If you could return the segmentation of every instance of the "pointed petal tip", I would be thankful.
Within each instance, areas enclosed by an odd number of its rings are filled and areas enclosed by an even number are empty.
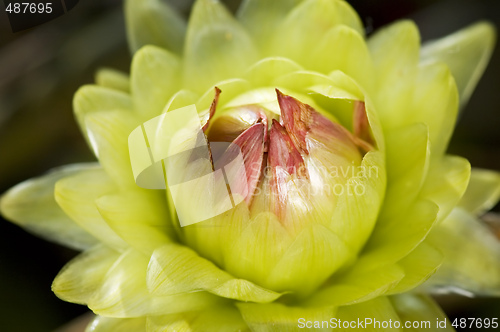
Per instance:
[[[304,160],[299,152],[286,128],[281,125],[277,120],[273,119],[271,129],[269,135],[269,152],[268,156],[269,160],[269,164],[273,169],[278,166],[279,166],[286,170],[289,174],[293,174],[297,173],[298,176],[305,175],[301,173],[305,170]]]
[[[208,128],[210,123],[210,121],[215,114],[217,105],[218,104],[219,96],[220,95],[222,91],[216,86],[214,87],[215,93],[214,98],[210,106],[208,117],[206,120],[205,124],[203,125],[202,129],[205,133]]]
[[[310,125],[312,121],[312,114],[313,110],[309,105],[305,104],[290,96],[285,95],[276,88],[278,102],[281,110],[281,119],[280,121],[288,133],[289,136],[297,149],[301,153],[307,154],[308,152],[306,142],[306,135],[310,129]],[[277,130],[279,129],[273,120],[273,126]]]

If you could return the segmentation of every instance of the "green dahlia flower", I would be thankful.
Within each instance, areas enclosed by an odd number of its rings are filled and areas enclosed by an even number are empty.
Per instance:
[[[317,320],[324,331],[334,328],[323,324],[369,318],[380,323],[365,326],[373,330],[384,329],[380,321],[403,327],[405,321],[430,321],[433,325],[446,317],[427,294],[437,291],[453,291],[500,296],[500,243],[478,219],[500,197],[500,175],[491,171],[471,169],[466,159],[445,154],[459,108],[467,102],[487,63],[493,47],[495,31],[489,23],[479,23],[421,48],[417,26],[409,21],[399,21],[366,38],[359,18],[345,0],[244,0],[235,18],[217,0],[197,0],[188,24],[160,0],[126,1],[129,42],[134,55],[129,76],[109,69],[98,72],[96,85],[83,86],[74,97],[75,116],[99,163],[63,167],[14,187],[0,200],[3,215],[44,238],[84,251],[59,272],[51,288],[61,299],[86,305],[98,315],[87,331],[293,331]],[[152,190],[139,187],[134,162],[144,169],[166,164],[154,156],[155,146],[162,146],[164,130],[145,128],[152,118],[185,107],[196,110],[206,147],[217,141],[231,142],[239,148],[246,173],[240,179],[245,191],[232,191],[233,207],[205,220],[182,227],[171,190]],[[180,195],[183,212],[202,210],[203,198],[196,190]],[[129,137],[136,127],[146,135],[145,150],[135,149],[138,141]],[[193,178],[207,173],[206,167],[191,161],[187,167]],[[209,173],[218,159],[209,155]],[[171,131],[182,132],[185,127],[171,125]]]

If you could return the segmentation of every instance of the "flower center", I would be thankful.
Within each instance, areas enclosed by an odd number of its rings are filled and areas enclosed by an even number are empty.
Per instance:
[[[347,174],[346,168],[358,166],[364,154],[374,148],[366,111],[362,102],[356,102],[353,119],[353,134],[340,124],[331,120],[307,104],[276,89],[276,96],[280,111],[280,116],[258,104],[241,105],[227,110],[213,120],[221,91],[216,87],[214,99],[209,110],[209,118],[204,127],[209,143],[220,142],[231,142],[239,148],[245,165],[246,177],[240,179],[239,189],[244,187],[245,202],[251,207],[256,203],[261,210],[263,204],[283,221],[290,212],[290,202],[302,200],[306,203],[314,197],[331,191],[327,184],[343,182],[348,175],[339,178],[337,170],[336,178],[332,180],[332,167],[343,167],[343,173]],[[215,165],[221,161],[214,160]]]

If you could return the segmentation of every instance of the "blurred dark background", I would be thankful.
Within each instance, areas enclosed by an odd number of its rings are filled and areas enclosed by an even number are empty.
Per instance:
[[[0,2],[0,193],[28,178],[39,175],[51,168],[64,164],[94,160],[84,142],[73,118],[71,102],[73,94],[80,85],[92,83],[96,69],[105,66],[128,72],[131,60],[126,43],[121,0],[80,0],[79,4],[65,15],[45,24],[22,32],[11,33],[4,7]],[[44,332],[53,330],[87,311],[85,307],[62,302],[50,290],[51,282],[60,269],[77,252],[41,240],[2,219],[0,223],[0,330],[18,332]],[[407,17],[414,19],[420,27],[423,41],[445,35],[480,19],[488,19],[500,27],[500,0],[350,0],[351,5],[358,11],[369,32],[394,20]],[[500,170],[500,48],[497,46],[491,62],[457,126],[449,151],[468,158],[473,166]],[[500,317],[500,299],[472,299],[456,297],[444,297],[439,299],[450,317]],[[171,1],[187,17],[192,0]],[[227,0],[228,7],[235,11],[240,1]]]

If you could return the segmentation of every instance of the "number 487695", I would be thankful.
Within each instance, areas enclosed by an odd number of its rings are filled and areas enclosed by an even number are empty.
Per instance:
[[[499,327],[498,318],[457,318],[453,320],[452,325],[455,328],[469,328],[467,329],[476,328],[497,328]]]
[[[25,2],[21,3],[9,3],[6,8],[6,12],[10,13],[19,14],[29,14],[29,13],[33,14],[38,13],[40,14],[45,13],[50,14],[52,11],[52,6],[51,8],[52,3],[34,3]]]

